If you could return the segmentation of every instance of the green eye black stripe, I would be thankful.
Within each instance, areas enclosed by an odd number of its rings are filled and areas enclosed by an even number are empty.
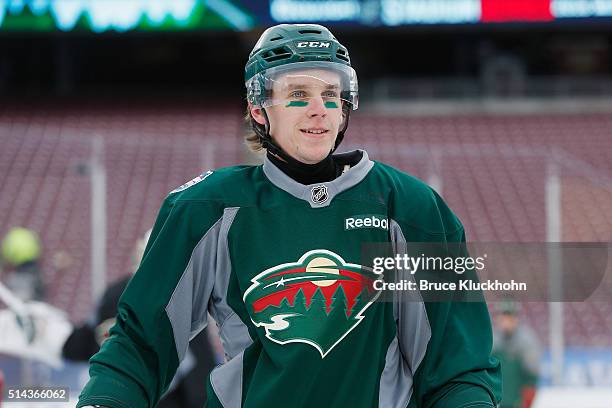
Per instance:
[[[308,102],[306,101],[289,101],[286,107],[304,107],[308,105]]]
[[[286,106],[287,107],[304,107],[306,106],[310,103],[306,101],[289,101]],[[324,106],[327,108],[338,108],[338,104],[337,103],[332,101],[324,102]]]

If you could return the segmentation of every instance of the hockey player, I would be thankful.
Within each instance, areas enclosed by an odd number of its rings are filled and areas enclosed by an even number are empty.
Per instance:
[[[311,24],[281,25],[266,29],[250,54],[245,71],[249,113],[253,131],[246,140],[255,151],[265,149],[265,162],[259,166],[238,166],[208,171],[170,193],[162,206],[140,267],[121,298],[117,320],[100,352],[91,359],[90,380],[82,392],[77,407],[97,404],[110,407],[153,407],[167,387],[192,338],[207,325],[207,311],[218,324],[227,362],[213,370],[208,379],[208,407],[496,407],[500,398],[499,364],[490,355],[492,340],[490,319],[484,302],[378,302],[369,289],[370,271],[360,263],[363,242],[387,242],[397,247],[406,242],[461,242],[465,239],[461,223],[432,189],[414,178],[382,163],[373,162],[364,150],[333,154],[345,135],[351,110],[358,109],[358,81],[347,51],[325,27]]]

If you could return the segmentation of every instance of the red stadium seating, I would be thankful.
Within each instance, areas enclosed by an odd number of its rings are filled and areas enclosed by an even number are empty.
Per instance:
[[[150,227],[167,192],[211,167],[224,166],[244,162],[241,108],[194,105],[157,106],[152,104],[122,106],[19,106],[4,110],[0,115],[0,235],[14,225],[24,225],[39,232],[44,244],[44,271],[51,303],[68,311],[74,321],[85,318],[90,307],[90,185],[86,169],[94,135],[104,138],[108,188],[107,267],[110,280],[129,273],[134,242]],[[563,241],[610,241],[612,237],[612,193],[610,181],[612,173],[612,114],[582,114],[478,115],[411,117],[377,115],[359,112],[352,117],[344,148],[366,146],[372,159],[388,162],[427,181],[433,173],[442,180],[442,194],[463,221],[470,241],[523,242],[546,242],[545,186],[548,157],[555,154],[561,170]],[[608,302],[566,303],[565,324],[568,345],[612,345],[612,305]],[[548,330],[547,303],[524,303],[523,313],[545,342]],[[73,264],[61,271],[54,266],[53,254],[62,249],[73,257]]]

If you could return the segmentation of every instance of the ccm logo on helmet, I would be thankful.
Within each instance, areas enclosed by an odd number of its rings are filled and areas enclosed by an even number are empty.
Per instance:
[[[310,47],[311,48],[329,48],[330,46],[330,42],[309,41],[306,42],[297,42],[297,47],[300,48]]]

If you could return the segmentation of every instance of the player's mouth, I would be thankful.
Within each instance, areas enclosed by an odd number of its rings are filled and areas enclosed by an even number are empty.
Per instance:
[[[322,128],[308,128],[306,129],[300,129],[301,132],[309,136],[310,137],[320,137],[327,134],[329,130]]]

